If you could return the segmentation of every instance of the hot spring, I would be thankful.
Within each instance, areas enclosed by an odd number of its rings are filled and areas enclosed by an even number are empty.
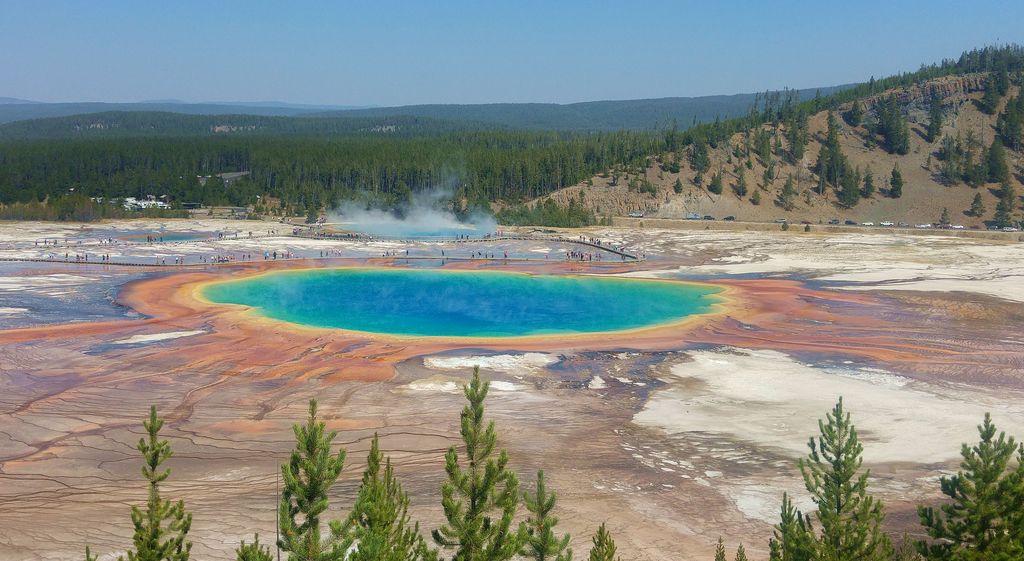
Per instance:
[[[209,284],[201,292],[209,302],[249,306],[266,317],[308,326],[410,336],[493,337],[605,332],[647,327],[678,321],[692,315],[706,313],[719,300],[717,287],[679,282],[584,276],[529,275],[516,273],[343,268],[276,272],[238,280]]]

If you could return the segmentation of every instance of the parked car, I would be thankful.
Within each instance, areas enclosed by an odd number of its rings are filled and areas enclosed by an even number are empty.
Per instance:
[[[735,221],[736,219],[736,217],[732,215],[731,215],[724,217],[723,220],[728,221]]]
[[[807,220],[802,220],[801,223],[803,225],[809,225],[813,223]]]
[[[958,230],[962,230],[966,228],[962,225],[958,224],[953,224],[955,225],[951,225],[951,229]]]
[[[910,224],[905,222],[899,222],[897,225],[897,227],[904,228],[909,228],[910,226]]]
[[[933,225],[929,223],[923,223],[915,225],[915,228],[922,229],[928,229],[933,228]]]
[[[786,223],[789,221],[785,218],[778,218],[774,220],[774,224],[775,223],[779,224]]]
[[[874,223],[872,222],[862,222],[861,225],[864,226],[874,226]]]
[[[849,219],[844,221],[844,225],[850,226],[854,226],[858,224],[854,221]]]
[[[1020,230],[1019,228],[1008,226],[1002,228],[1002,231],[1007,232],[1019,232]]]
[[[711,220],[711,221],[715,220],[715,217],[711,215],[705,215],[703,218],[703,220]]]
[[[881,226],[886,227],[890,227],[894,226],[894,223],[890,221],[883,221],[878,224]]]
[[[629,213],[629,216],[633,218],[642,218],[644,217],[644,213],[639,211],[636,211]]]
[[[699,220],[701,219],[701,215],[697,213],[693,212],[688,212],[686,216],[687,220]]]
[[[838,219],[833,219],[829,220],[828,224],[832,225],[836,225],[840,224],[840,220]]]

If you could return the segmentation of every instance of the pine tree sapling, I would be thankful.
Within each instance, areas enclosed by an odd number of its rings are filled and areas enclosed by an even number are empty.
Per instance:
[[[780,515],[780,522],[775,528],[769,541],[770,561],[810,561],[814,554],[814,539],[811,523],[809,516],[803,515],[792,503],[788,495],[784,493]]]
[[[157,415],[156,406],[152,406],[148,420],[142,423],[149,437],[139,440],[137,447],[145,459],[142,473],[149,483],[149,494],[145,512],[133,505],[131,512],[131,517],[134,527],[133,544],[135,549],[127,552],[128,561],[188,561],[192,544],[186,538],[191,526],[192,516],[186,512],[182,500],[175,503],[161,497],[159,490],[159,484],[169,477],[171,470],[159,468],[173,453],[167,440],[160,440],[158,434],[164,423]]]
[[[572,561],[572,551],[569,547],[571,537],[567,534],[560,538],[554,533],[554,529],[558,522],[558,518],[552,514],[556,503],[556,494],[547,490],[543,471],[538,471],[535,494],[527,492],[523,495],[524,505],[529,513],[527,521],[528,536],[521,555],[526,558],[538,561]]]
[[[296,444],[288,463],[282,465],[283,488],[279,509],[280,536],[277,547],[289,554],[289,561],[341,561],[353,541],[341,522],[330,521],[328,536],[322,537],[321,516],[328,509],[329,503],[328,493],[342,471],[345,459],[345,450],[340,450],[333,455],[330,448],[337,432],[326,433],[325,422],[317,420],[317,404],[315,400],[309,400],[309,417],[305,425],[293,425]]]
[[[861,472],[863,448],[841,398],[833,409],[819,425],[820,436],[809,440],[810,453],[807,458],[800,460],[799,465],[807,489],[817,506],[816,517],[821,528],[820,535],[814,538],[815,558],[833,561],[887,561],[892,549],[890,541],[881,528],[885,516],[882,504],[868,493],[869,469]]]
[[[736,561],[749,561],[746,555],[744,545],[740,544],[737,549],[734,559]]]
[[[446,471],[449,479],[442,485],[442,505],[447,523],[432,533],[435,542],[442,547],[455,550],[453,561],[504,561],[512,558],[519,552],[526,537],[525,523],[514,529],[513,522],[518,504],[518,479],[508,467],[508,455],[503,449],[494,457],[497,438],[494,422],[484,423],[484,403],[490,385],[480,379],[479,368],[475,366],[471,383],[463,388],[468,403],[461,413],[461,434],[465,447],[466,465],[459,464],[459,454],[453,445],[446,454]]]
[[[593,543],[589,556],[589,561],[620,561],[616,556],[616,546],[613,539],[607,530],[606,526],[603,522],[592,539]]]
[[[253,543],[248,544],[243,540],[235,551],[236,553],[236,561],[272,561],[273,559],[269,547],[260,544],[259,539],[259,535],[255,534]]]
[[[142,423],[149,438],[140,438],[137,447],[144,457],[142,473],[148,483],[148,497],[145,512],[133,505],[131,509],[131,518],[134,526],[133,541],[134,550],[127,550],[128,561],[189,561],[192,544],[186,537],[191,527],[192,515],[186,512],[183,501],[174,503],[161,497],[159,485],[170,476],[170,470],[159,468],[173,454],[168,441],[159,439],[159,434],[164,422],[157,416],[156,407],[152,405],[148,419]],[[85,561],[96,561],[97,557],[92,555],[90,547],[86,546]]]
[[[932,541],[917,543],[918,551],[931,561],[1004,561],[1024,559],[1024,526],[1020,525],[1021,510],[1024,506],[1024,470],[1019,462],[1024,458],[1024,451],[1013,439],[998,431],[987,413],[982,424],[978,426],[980,440],[976,446],[963,445],[961,451],[961,469],[955,476],[940,478],[941,491],[952,501],[937,508],[922,506],[918,508],[919,517]],[[1010,467],[1016,453],[1018,464],[1015,469]]]
[[[412,523],[408,513],[409,499],[398,482],[389,459],[385,459],[380,449],[378,436],[374,434],[361,484],[354,507],[347,525],[351,528],[354,547],[345,561],[430,561],[436,559],[436,553],[429,548],[420,533],[418,524]]]
[[[717,543],[715,552],[714,561],[727,561],[726,550],[722,537],[720,536]]]

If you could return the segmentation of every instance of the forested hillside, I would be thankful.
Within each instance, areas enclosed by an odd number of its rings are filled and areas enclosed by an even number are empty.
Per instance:
[[[458,211],[487,206],[493,200],[526,200],[576,183],[614,165],[639,165],[647,155],[659,149],[660,139],[654,135],[624,132],[583,135],[533,132],[464,131],[403,137],[387,135],[349,135],[334,137],[206,137],[79,139],[0,142],[0,202],[9,204],[55,199],[69,195],[110,198],[166,195],[171,201],[237,205],[260,204],[258,196],[281,200],[282,212],[305,214],[350,199],[364,199],[368,203],[390,209],[410,200],[414,191],[447,190]],[[233,171],[251,171],[250,175],[224,186],[215,177],[201,184],[198,177]]]
[[[962,57],[909,74],[869,82],[831,96],[804,102],[771,96],[744,118],[665,133],[664,150],[652,155],[643,166],[616,168],[546,197],[563,205],[575,200],[600,216],[642,212],[646,217],[683,218],[694,215],[757,221],[780,219],[826,223],[830,221],[948,224],[969,227],[1014,226],[1020,219],[1024,133],[1024,98],[1020,94],[1024,54],[1017,45],[971,51]]]
[[[975,50],[915,72],[874,80],[804,101],[796,90],[753,97],[745,116],[686,127],[680,121],[657,131],[573,132],[494,130],[494,126],[468,121],[473,110],[461,113],[462,121],[372,115],[372,111],[348,112],[346,118],[266,117],[247,115],[195,116],[164,113],[108,113],[8,124],[0,127],[0,204],[55,204],[69,197],[165,196],[173,203],[256,205],[257,211],[312,215],[352,198],[399,212],[415,192],[441,189],[457,213],[479,207],[497,210],[505,223],[585,226],[602,217],[641,211],[652,217],[684,218],[692,213],[745,220],[800,219],[809,221],[942,222],[975,227],[1014,224],[1019,218],[1021,183],[1024,50],[1013,45]],[[252,173],[227,185],[198,177],[238,171]],[[584,105],[613,116],[620,102],[598,102]]]

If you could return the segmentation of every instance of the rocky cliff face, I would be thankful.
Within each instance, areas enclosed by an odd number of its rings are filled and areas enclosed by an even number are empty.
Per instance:
[[[962,76],[953,76],[937,79],[907,87],[887,91],[866,99],[864,104],[869,107],[873,106],[877,101],[883,97],[894,95],[901,105],[925,105],[933,94],[944,100],[948,98],[966,95],[984,90],[987,76],[983,74],[974,74]]]

